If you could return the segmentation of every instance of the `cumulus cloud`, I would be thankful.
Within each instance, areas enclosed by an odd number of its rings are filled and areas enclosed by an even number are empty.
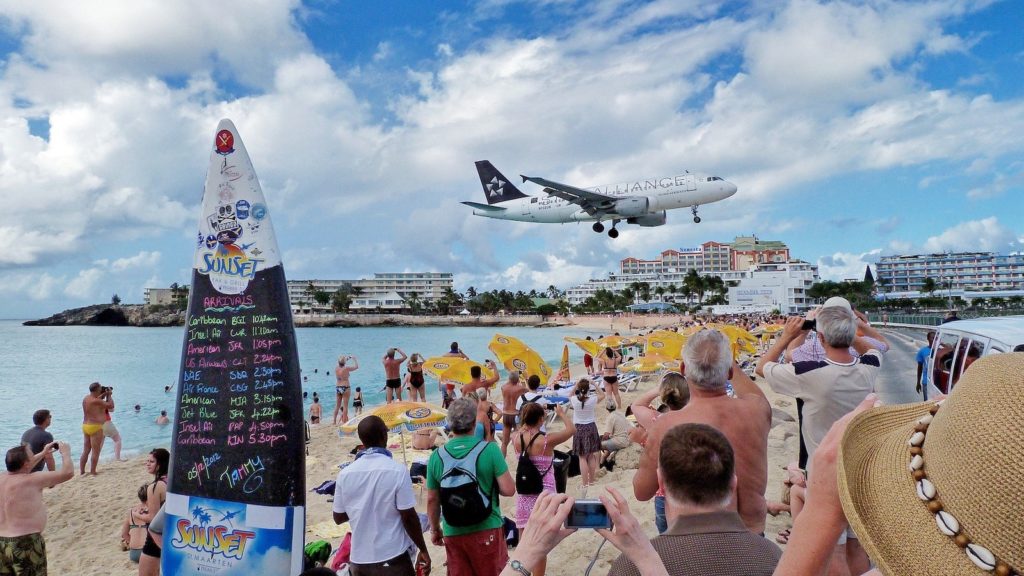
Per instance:
[[[848,279],[862,280],[867,267],[875,264],[882,254],[882,250],[876,248],[864,253],[852,253],[838,252],[819,258],[817,262],[820,277],[825,280],[840,281]]]
[[[171,263],[189,260],[212,128],[221,116],[236,121],[266,193],[290,276],[349,277],[398,268],[453,271],[460,282],[528,288],[580,281],[616,267],[617,260],[752,232],[777,234],[815,244],[837,226],[866,224],[883,236],[913,225],[901,216],[849,216],[832,207],[829,184],[844,176],[909,167],[940,173],[908,176],[933,195],[954,187],[960,201],[980,204],[1018,191],[1021,169],[1006,163],[1024,152],[1024,100],[983,94],[984,83],[965,75],[959,85],[931,85],[920,71],[949,53],[969,53],[981,39],[952,25],[987,3],[943,0],[908,3],[792,0],[729,10],[729,3],[688,1],[568,3],[530,2],[530,11],[560,17],[560,24],[527,34],[496,24],[509,2],[490,2],[468,15],[445,14],[446,28],[473,31],[472,40],[440,33],[420,60],[396,62],[407,51],[400,37],[376,39],[363,69],[310,43],[301,24],[307,9],[296,0],[259,0],[258,5],[195,0],[88,5],[67,1],[9,4],[3,12],[16,45],[0,75],[0,194],[0,268],[67,279],[67,297],[107,297],[116,274],[140,274],[121,281],[132,291],[155,279],[185,279]],[[668,226],[648,229],[625,226],[615,243],[581,225],[550,226],[497,222],[473,216],[456,201],[481,199],[471,161],[488,158],[508,174],[529,173],[584,186],[700,169],[739,182],[742,197],[700,208],[704,223],[694,227],[685,211],[670,213]],[[822,275],[859,277],[880,241],[851,234],[829,258]],[[965,245],[973,230],[891,240],[886,247]],[[789,210],[791,199],[816,195],[824,213],[813,217]],[[382,101],[373,100],[365,86],[398,76]],[[1006,244],[1012,232],[982,235],[993,246]],[[146,249],[124,258],[125,241]]]
[[[951,251],[991,251],[1004,253],[1013,249],[1019,249],[1020,245],[1019,235],[1001,224],[996,217],[989,217],[984,219],[963,222],[945,230],[940,234],[928,238],[923,247],[925,251],[935,253]]]

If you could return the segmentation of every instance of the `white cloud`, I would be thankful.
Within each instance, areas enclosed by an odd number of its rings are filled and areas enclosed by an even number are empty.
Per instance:
[[[159,262],[161,257],[161,253],[156,251],[141,251],[133,257],[121,258],[114,260],[110,267],[112,271],[117,272],[137,268],[151,268],[156,266]]]
[[[928,238],[923,247],[925,251],[935,253],[951,251],[983,251],[1006,252],[1012,249],[1019,244],[1018,234],[1002,225],[995,216],[983,219],[963,222],[945,230],[941,234]]]
[[[840,281],[848,279],[862,280],[867,266],[874,265],[882,254],[882,250],[876,248],[867,252],[857,253],[837,252],[818,259],[819,275],[824,280]]]
[[[69,281],[64,288],[64,295],[80,300],[88,300],[95,299],[98,295],[97,289],[100,282],[103,278],[106,272],[98,268],[91,268],[89,269],[81,270],[78,275]]]

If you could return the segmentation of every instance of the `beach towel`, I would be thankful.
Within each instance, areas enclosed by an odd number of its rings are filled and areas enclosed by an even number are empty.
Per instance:
[[[323,495],[333,495],[335,491],[336,481],[334,480],[327,480],[320,485],[312,489],[313,492]]]
[[[340,543],[338,548],[331,561],[330,566],[331,570],[339,571],[343,568],[346,568],[350,561],[352,535],[350,531]]]

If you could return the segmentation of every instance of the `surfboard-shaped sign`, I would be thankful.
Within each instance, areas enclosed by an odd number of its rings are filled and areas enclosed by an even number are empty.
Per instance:
[[[232,121],[221,120],[213,140],[200,215],[179,378],[161,565],[164,574],[292,574],[301,572],[305,520],[304,511],[305,486],[304,427],[298,355],[284,271],[267,204],[245,148]]]

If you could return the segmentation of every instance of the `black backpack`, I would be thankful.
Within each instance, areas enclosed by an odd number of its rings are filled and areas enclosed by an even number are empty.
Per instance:
[[[528,445],[525,444],[524,436],[520,436],[522,449],[518,461],[516,476],[516,492],[522,495],[539,495],[543,490],[543,478],[551,468],[541,473],[530,458],[528,452],[534,441],[540,436],[545,434],[539,433],[533,437]]]
[[[466,527],[481,523],[491,515],[491,498],[482,491],[477,479],[477,463],[480,455],[487,446],[487,442],[479,441],[463,458],[456,458],[448,452],[447,447],[441,447],[437,452],[443,463],[443,470],[439,485],[441,512],[447,524],[454,527]]]

